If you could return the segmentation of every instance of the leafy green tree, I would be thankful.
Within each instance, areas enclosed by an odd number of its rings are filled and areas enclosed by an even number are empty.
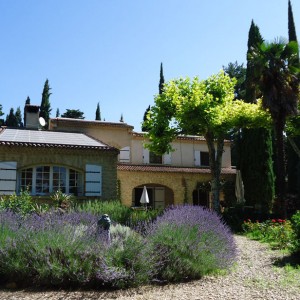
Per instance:
[[[97,106],[95,120],[97,120],[101,121],[101,118],[100,105],[98,101]]]
[[[275,178],[273,164],[273,158],[272,135],[270,129],[266,128],[243,128],[240,133],[238,146],[239,152],[239,160],[237,166],[241,171],[245,190],[245,196],[246,204],[250,206],[254,206],[262,212],[266,214],[271,211],[275,194]],[[253,79],[254,70],[248,60],[247,63],[247,67],[244,88],[245,86],[245,91],[243,99],[247,102],[256,104],[257,98],[261,96],[261,92]],[[247,57],[251,54],[252,48],[263,42],[263,40],[258,27],[252,20],[249,32]]]
[[[43,90],[42,95],[41,105],[40,110],[40,117],[43,117],[48,125],[49,121],[50,115],[52,109],[51,108],[50,101],[50,97],[51,93],[50,92],[51,88],[49,87],[49,83],[48,79],[46,79]]]
[[[298,45],[295,41],[287,43],[281,39],[272,43],[263,43],[253,48],[249,56],[249,62],[254,71],[253,81],[258,84],[262,93],[263,97],[262,103],[264,108],[269,111],[273,122],[276,141],[276,171],[278,186],[277,196],[279,205],[277,209],[286,218],[286,196],[285,177],[286,173],[285,166],[285,152],[284,133],[287,117],[292,116],[297,114],[297,107],[299,96],[299,84],[300,80],[298,52]]]
[[[84,113],[78,109],[77,110],[73,109],[66,109],[66,112],[61,115],[62,118],[69,118],[80,119],[84,119]]]
[[[16,128],[18,127],[18,121],[14,112],[14,109],[12,108],[11,107],[10,112],[6,117],[6,121],[5,122],[6,126]]]
[[[219,195],[221,186],[220,179],[225,136],[229,129],[234,127],[267,125],[268,119],[268,114],[261,109],[259,104],[251,104],[238,100],[234,100],[234,87],[237,81],[231,78],[223,72],[212,76],[201,82],[197,77],[192,80],[188,79],[190,78],[173,80],[164,84],[164,88],[163,92],[155,97],[155,104],[151,109],[150,118],[146,121],[146,125],[150,128],[148,135],[150,142],[147,146],[150,150],[160,154],[172,151],[171,144],[178,134],[204,135],[209,151],[210,168],[212,176],[211,187],[213,203],[213,207],[216,211],[220,211]]]

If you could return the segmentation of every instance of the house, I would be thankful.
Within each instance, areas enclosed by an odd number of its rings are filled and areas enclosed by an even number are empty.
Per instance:
[[[212,206],[209,188],[209,182],[211,179],[211,173],[209,167],[208,149],[204,138],[197,136],[178,136],[172,143],[173,152],[159,156],[149,151],[144,145],[149,142],[144,133],[135,132],[133,127],[123,122],[115,122],[91,121],[75,119],[61,118],[50,119],[49,128],[52,132],[80,132],[103,142],[112,147],[119,149],[117,169],[117,173],[119,192],[119,196],[123,204],[132,207],[139,206],[144,185],[147,187],[151,207],[156,208],[163,208],[172,204],[180,204],[187,203],[203,205],[208,207]],[[230,181],[234,181],[236,170],[231,165],[230,142],[225,142],[222,165],[222,179]],[[220,199],[224,199],[223,194]]]
[[[2,127],[0,130],[0,195],[6,195],[14,193],[18,193],[22,190],[28,189],[31,195],[46,197],[55,191],[60,190],[65,193],[72,194],[82,198],[97,197],[105,200],[116,199],[117,195],[117,161],[119,152],[117,148],[112,147],[97,139],[89,136],[84,133],[72,132],[59,132],[48,130],[38,130],[39,120],[38,116],[39,112],[36,106],[32,106],[28,105],[25,109],[26,123],[24,129],[15,129]]]

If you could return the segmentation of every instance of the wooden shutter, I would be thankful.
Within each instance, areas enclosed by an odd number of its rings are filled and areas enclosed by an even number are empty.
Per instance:
[[[128,146],[126,147],[125,147],[121,149],[120,150],[119,158],[119,162],[130,163],[130,147]]]
[[[4,195],[8,195],[16,193],[16,189],[17,171],[17,162],[0,162],[0,194]]]
[[[195,166],[200,166],[200,151],[196,150],[194,152],[194,158]]]
[[[85,195],[88,196],[101,196],[102,194],[102,168],[100,165],[86,164],[85,177]]]
[[[145,148],[143,148],[143,163],[145,164],[149,164],[149,150]]]

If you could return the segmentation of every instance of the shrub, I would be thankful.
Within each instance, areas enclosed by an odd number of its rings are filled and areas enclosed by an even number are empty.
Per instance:
[[[0,210],[10,210],[13,212],[18,213],[24,215],[30,213],[34,211],[34,206],[32,202],[32,198],[27,190],[23,191],[21,191],[20,195],[13,194],[7,197],[2,197],[0,200]]]
[[[293,243],[295,236],[292,226],[291,222],[289,220],[275,219],[270,219],[263,222],[258,221],[253,222],[249,219],[244,221],[242,227],[247,236],[253,239],[259,240],[260,241],[269,243],[273,248],[282,249],[291,249],[294,247]]]
[[[236,254],[236,246],[233,236],[228,227],[224,224],[216,213],[205,209],[199,206],[183,205],[185,206],[176,206],[168,208],[162,216],[159,216],[155,222],[149,226],[147,236],[153,252],[158,251],[162,254],[158,258],[157,267],[158,265],[157,276],[158,280],[175,282],[190,279],[196,279],[206,274],[217,272],[218,270],[230,268],[235,260]]]
[[[294,230],[295,234],[295,241],[294,243],[297,250],[300,251],[300,211],[297,211],[291,218],[292,226]]]

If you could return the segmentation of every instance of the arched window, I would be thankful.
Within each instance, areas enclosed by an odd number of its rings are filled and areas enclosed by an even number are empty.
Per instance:
[[[49,166],[36,166],[24,169],[21,170],[19,174],[19,190],[27,190],[33,195],[47,195],[58,190],[62,191],[63,193],[72,194],[78,196],[83,195],[83,177],[82,173],[76,170],[62,166]]]

